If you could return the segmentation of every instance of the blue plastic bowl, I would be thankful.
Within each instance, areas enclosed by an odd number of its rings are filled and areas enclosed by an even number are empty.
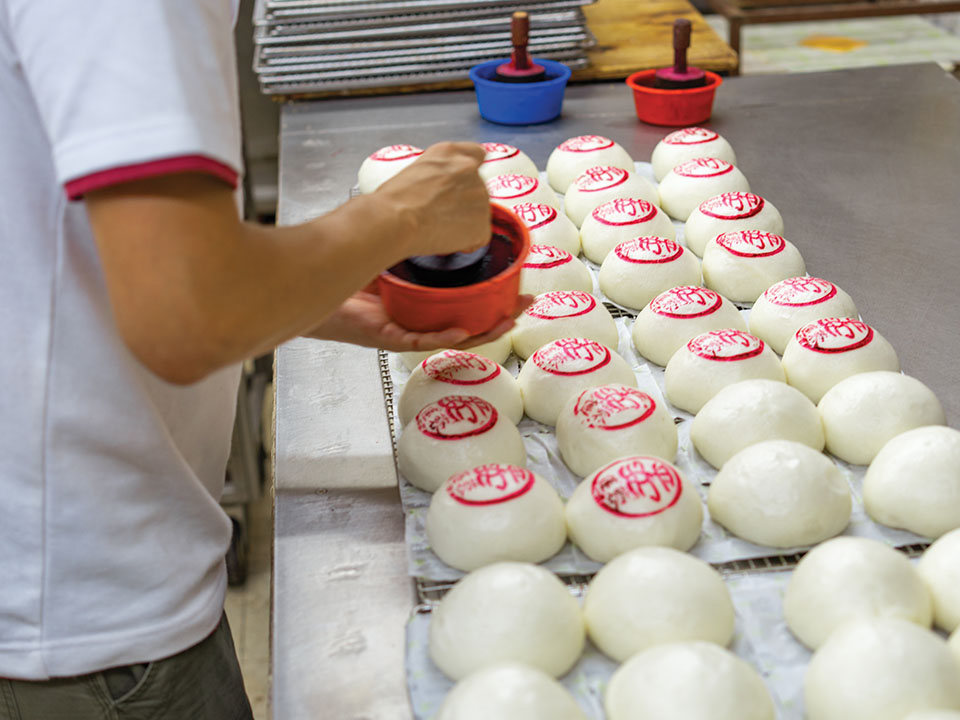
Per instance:
[[[508,125],[528,125],[549,122],[560,115],[566,85],[571,73],[570,68],[561,63],[534,57],[534,62],[545,67],[547,80],[530,83],[507,83],[494,80],[496,69],[508,60],[502,59],[490,61],[473,66],[468,73],[474,84],[480,113],[483,118],[494,123]]]

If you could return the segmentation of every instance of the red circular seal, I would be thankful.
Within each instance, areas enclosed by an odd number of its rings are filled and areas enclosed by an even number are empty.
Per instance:
[[[580,192],[597,192],[610,189],[625,183],[630,174],[624,169],[611,166],[596,166],[587,170],[575,179],[574,184]]]
[[[718,235],[715,239],[717,244],[731,254],[738,257],[751,258],[769,257],[778,254],[784,250],[787,242],[781,236],[770,233],[753,230],[741,230]]]
[[[652,300],[650,304],[651,311],[662,316],[680,319],[690,319],[702,317],[716,312],[722,306],[722,298],[715,292],[706,288],[697,286],[678,286],[662,293]]]
[[[451,395],[442,398],[425,406],[416,416],[417,427],[422,434],[437,440],[458,440],[483,434],[493,428],[498,418],[498,413],[492,404],[478,397],[472,396]]]
[[[687,344],[687,348],[693,353],[702,358],[714,361],[739,361],[748,359],[761,354],[765,346],[762,340],[743,331],[732,329],[723,329],[702,334],[694,338]]]
[[[595,371],[607,365],[611,360],[611,353],[609,349],[597,342],[581,338],[562,338],[542,347],[534,353],[531,359],[537,367],[550,374],[561,376],[574,376],[587,374]]]
[[[833,283],[819,278],[811,277],[796,277],[787,279],[773,285],[764,292],[764,297],[770,302],[777,305],[799,307],[822,303],[836,296],[837,288]]]
[[[713,218],[724,220],[737,220],[749,218],[755,216],[763,209],[765,202],[761,197],[752,193],[739,191],[724,193],[710,198],[699,205],[699,211],[703,214]]]
[[[803,327],[797,331],[796,336],[799,344],[810,351],[828,354],[846,352],[866,346],[871,342],[874,336],[874,331],[870,326],[858,320],[850,318],[825,318],[813,322]]]
[[[557,216],[557,211],[552,207],[546,204],[540,203],[520,203],[511,208],[523,222],[530,231],[546,225],[554,221]]]
[[[685,162],[673,168],[672,172],[683,177],[698,178],[703,178],[716,177],[729,173],[734,169],[731,163],[715,158],[696,158]]]
[[[551,291],[538,296],[532,305],[525,310],[525,314],[539,319],[552,320],[574,317],[586,314],[596,307],[596,300],[591,294],[579,291]]]
[[[664,137],[662,142],[672,145],[690,145],[701,144],[715,140],[720,136],[715,132],[706,128],[696,127],[687,127],[673,132]]]
[[[610,431],[625,429],[641,423],[652,415],[656,408],[655,400],[646,393],[631,387],[622,385],[607,385],[589,389],[580,394],[574,406],[574,413],[587,427]]]
[[[567,251],[548,245],[531,245],[528,256],[522,266],[524,268],[538,269],[542,270],[560,266],[573,261],[572,255]]]
[[[520,467],[495,463],[477,467],[455,475],[448,481],[446,491],[452,499],[465,505],[480,506],[501,503],[525,495],[535,483],[535,476],[531,471]]]
[[[614,142],[606,137],[595,135],[583,135],[568,139],[558,146],[561,151],[579,153],[593,152],[610,148],[614,146]]]
[[[657,215],[657,208],[647,201],[637,198],[628,198],[624,199],[617,199],[604,203],[593,210],[591,214],[599,223],[610,226],[623,226],[637,224],[649,221]]]
[[[446,350],[427,358],[421,363],[421,367],[426,375],[435,380],[455,385],[479,385],[492,380],[500,374],[501,368],[498,364],[477,354],[458,350]]]
[[[486,153],[483,163],[494,162],[494,161],[506,159],[517,156],[520,152],[518,148],[512,146],[507,144],[494,142],[486,142],[481,144]]]
[[[415,146],[404,144],[398,144],[382,148],[370,155],[371,159],[379,161],[394,161],[403,160],[416,157],[422,154],[424,150]]]
[[[615,255],[625,262],[640,264],[659,264],[671,262],[679,258],[683,252],[683,248],[671,240],[654,236],[647,236],[630,239],[617,245],[614,249]]]
[[[656,515],[668,509],[677,503],[682,493],[683,483],[678,471],[667,462],[653,457],[637,456],[620,459],[601,469],[595,474],[591,484],[592,495],[596,503],[603,509],[617,516],[638,518]]]
[[[505,174],[494,177],[486,183],[488,193],[491,198],[504,200],[522,197],[530,194],[538,188],[539,183],[537,179],[517,174]]]

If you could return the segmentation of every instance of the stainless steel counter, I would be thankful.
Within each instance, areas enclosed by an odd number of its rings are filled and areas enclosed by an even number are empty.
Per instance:
[[[960,312],[956,285],[960,260],[960,84],[934,65],[881,68],[820,74],[728,79],[719,91],[711,126],[731,141],[754,190],[776,204],[785,218],[786,236],[802,250],[809,272],[834,281],[853,296],[865,320],[875,326],[898,349],[905,372],[926,382],[944,403],[951,426],[960,425]],[[414,602],[413,586],[406,573],[403,527],[375,350],[297,339],[277,352],[276,483],[272,648],[273,716],[279,720],[397,720],[409,718],[403,670],[403,624]],[[441,139],[496,140],[520,146],[543,168],[551,149],[567,136],[600,133],[620,141],[635,158],[646,159],[666,130],[637,123],[626,87],[619,83],[569,87],[562,119],[545,126],[513,129],[480,120],[471,92],[327,101],[286,106],[282,113],[279,223],[300,223],[345,201],[363,157],[381,146],[401,142],[426,146]]]

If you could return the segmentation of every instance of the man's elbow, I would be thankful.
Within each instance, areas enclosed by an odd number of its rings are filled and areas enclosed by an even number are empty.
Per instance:
[[[194,384],[229,363],[222,349],[222,344],[211,338],[209,333],[195,327],[158,328],[155,324],[152,330],[146,331],[142,326],[124,328],[121,324],[120,333],[126,346],[138,361],[152,373],[168,383],[184,386]]]

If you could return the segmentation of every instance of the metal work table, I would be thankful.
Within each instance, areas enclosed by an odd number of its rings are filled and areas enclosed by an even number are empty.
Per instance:
[[[960,312],[956,284],[960,269],[960,84],[935,65],[728,80],[719,92],[711,126],[730,140],[755,191],[775,202],[785,218],[786,234],[802,251],[810,273],[831,279],[851,294],[861,312],[898,349],[905,372],[926,382],[944,403],[951,426],[960,424]],[[403,527],[376,350],[298,339],[281,347],[277,352],[276,481],[272,637],[273,715],[284,720],[404,720],[409,719],[403,665],[404,624],[414,603],[413,582],[407,577]],[[363,157],[383,145],[404,142],[426,146],[440,139],[496,140],[520,146],[543,168],[553,147],[568,136],[596,132],[616,139],[637,159],[647,159],[665,130],[637,123],[627,89],[618,83],[569,87],[562,119],[544,126],[513,128],[489,124],[478,117],[472,92],[339,100],[286,106],[282,113],[279,219],[282,225],[305,221],[345,201]]]

